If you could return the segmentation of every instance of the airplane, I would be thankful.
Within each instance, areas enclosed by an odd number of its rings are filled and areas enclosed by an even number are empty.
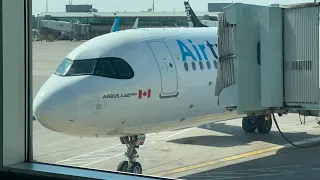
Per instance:
[[[111,29],[110,32],[111,34],[111,32],[115,32],[119,31],[120,17],[116,17],[113,24]],[[139,18],[136,18],[135,22],[132,29],[137,29],[138,28],[138,24]]]
[[[136,18],[136,20],[134,24],[132,29],[137,29],[138,28],[138,24],[139,18]]]
[[[268,115],[249,116],[245,114],[239,114],[235,111],[231,111],[219,106],[219,97],[214,95],[218,66],[217,27],[195,27],[193,28],[147,28],[131,29],[110,33],[96,37],[80,45],[67,55],[60,65],[39,90],[33,102],[33,112],[36,120],[45,127],[54,131],[70,135],[84,137],[120,137],[121,144],[126,144],[127,148],[125,155],[129,160],[118,163],[117,171],[129,172],[138,174],[142,174],[142,165],[135,159],[139,158],[136,148],[144,144],[147,134],[182,129],[235,118],[242,118],[243,131],[251,133],[257,129],[260,134],[269,133],[272,123]],[[229,86],[220,93],[226,93]]]
[[[190,5],[188,1],[184,1],[185,10],[187,18],[189,28],[190,27],[210,27],[208,26],[207,26],[201,23],[195,14]]]
[[[119,29],[120,17],[115,17],[115,19],[111,29],[110,32],[117,32]]]

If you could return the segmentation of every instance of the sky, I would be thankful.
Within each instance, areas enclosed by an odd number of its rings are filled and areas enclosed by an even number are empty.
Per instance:
[[[145,10],[152,7],[153,0],[72,0],[72,4],[90,4],[100,12],[114,12],[118,11],[138,12]],[[162,11],[183,11],[184,9],[183,0],[155,0],[155,11],[161,12]],[[312,0],[262,0],[258,1],[252,0],[234,0],[233,2],[239,2],[244,3],[261,5],[280,4],[289,4],[311,2],[315,2]],[[210,3],[224,3],[231,2],[233,0],[228,1],[222,0],[188,0],[191,6],[195,12],[207,12],[207,5],[210,1]],[[69,0],[48,0],[48,12],[65,12],[65,5],[69,4]],[[31,14],[37,14],[46,11],[46,0],[32,0],[33,5],[32,9],[33,13]]]

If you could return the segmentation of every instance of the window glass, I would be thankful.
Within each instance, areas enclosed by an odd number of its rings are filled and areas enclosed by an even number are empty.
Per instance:
[[[218,21],[218,17],[216,16],[211,16],[210,15],[209,20],[214,21]]]
[[[195,72],[196,69],[196,65],[195,62],[192,62],[192,68]]]
[[[211,66],[210,61],[205,62],[207,63],[207,68],[210,69],[211,69]]]
[[[189,70],[188,65],[188,63],[186,62],[184,62],[184,67],[187,72]]]
[[[133,73],[130,67],[124,60],[119,59],[115,59],[111,61],[113,61],[113,64],[117,72],[117,74],[119,78],[123,78],[128,79],[133,77]]]
[[[199,61],[199,65],[201,70],[205,69],[204,68],[202,61]]]
[[[214,63],[213,61],[215,69],[219,68],[218,67],[218,64],[216,60],[214,60]]]
[[[55,74],[60,75],[60,76],[65,74],[65,73],[69,67],[72,61],[70,59],[66,58],[65,58],[59,66],[56,71]]]
[[[113,67],[112,66],[111,62],[108,60],[102,60],[98,62],[96,66],[95,73],[95,74],[108,77],[115,77],[116,75],[116,73]]]
[[[129,64],[125,61],[119,58],[110,57],[108,58],[104,58],[100,60],[98,60],[98,62],[95,68],[94,75],[102,76],[110,78],[121,79],[129,79],[133,77],[134,75],[133,71]]]
[[[66,75],[68,76],[73,75],[88,75],[93,74],[93,72],[95,65],[97,61],[95,60],[76,60],[75,62],[74,60],[71,66]]]

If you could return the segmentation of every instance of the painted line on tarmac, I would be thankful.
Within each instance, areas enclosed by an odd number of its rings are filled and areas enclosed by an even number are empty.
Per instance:
[[[108,149],[115,148],[119,148],[117,147],[124,145],[122,144],[117,144],[106,148],[94,151],[84,154],[70,158],[59,161],[54,163],[55,164],[68,163],[70,161],[76,161],[81,157],[90,156],[95,154],[95,153],[102,152]],[[100,160],[85,164],[79,167],[83,167],[87,166],[110,159],[124,154],[124,152],[117,154],[112,156],[101,159]],[[170,138],[177,135],[181,134],[190,130],[194,129],[195,127],[191,128],[189,128],[175,133],[167,136],[160,139],[158,140],[162,140]],[[148,144],[144,145],[147,146]],[[100,154],[102,153],[98,153]],[[148,137],[148,134],[147,135]]]
[[[70,158],[56,162],[53,164],[58,164],[64,162],[70,161],[75,159],[81,157],[92,154],[94,153],[103,151],[109,149],[122,145],[123,144],[119,144],[111,146],[110,146],[106,148],[95,151],[94,151],[84,154]]]
[[[183,172],[191,170],[197,169],[208,166],[220,163],[236,160],[244,158],[250,157],[261,154],[274,151],[277,150],[287,147],[294,147],[290,144],[283,144],[285,145],[280,145],[268,148],[266,148],[258,150],[245,153],[227,157],[216,160],[206,162],[192,165],[179,168],[154,174],[152,176],[164,177],[165,176]],[[295,144],[300,145],[309,143],[313,143],[319,141],[320,141],[320,137],[316,137],[318,138],[313,138],[294,142]]]
[[[48,144],[43,147],[50,147],[58,144],[61,143],[73,140],[73,139],[77,139],[79,137],[73,137],[71,138],[70,138],[56,142],[49,144]]]
[[[124,155],[124,153],[120,153],[106,158],[104,158],[100,160],[99,160],[89,163],[86,164],[79,167],[84,167],[89,166],[93,164],[101,162],[112,158],[117,157],[121,155]]]
[[[162,139],[167,139],[172,137],[183,133],[191,130],[197,128],[195,127],[191,127],[193,128],[189,128],[176,133],[168,136]]]
[[[192,165],[179,168],[163,172],[155,174],[152,175],[154,176],[163,177],[169,175],[187,171],[196,169],[208,166],[213,165],[220,163],[229,161],[243,158],[251,156],[268,152],[276,150],[283,148],[283,146],[274,146],[276,147],[262,149],[255,151],[250,152],[228,157],[216,160]]]

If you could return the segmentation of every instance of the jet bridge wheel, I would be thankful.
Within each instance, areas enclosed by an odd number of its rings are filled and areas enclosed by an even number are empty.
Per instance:
[[[242,126],[243,130],[247,133],[251,133],[255,131],[257,127],[255,123],[255,118],[253,117],[244,117],[242,120]]]
[[[256,123],[257,129],[260,134],[268,134],[270,131],[272,127],[272,122],[271,115],[258,115],[256,119]]]

